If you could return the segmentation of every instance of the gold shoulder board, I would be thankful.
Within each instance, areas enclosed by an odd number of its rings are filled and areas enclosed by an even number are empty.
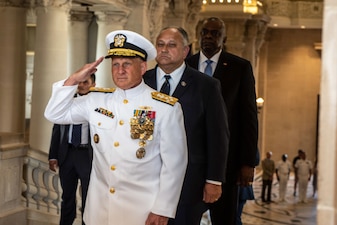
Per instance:
[[[152,98],[159,101],[169,104],[173,106],[178,100],[177,98],[164,94],[160,92],[152,92],[151,95],[152,93]]]
[[[96,87],[92,87],[88,90],[91,92],[99,92],[108,93],[112,93],[117,89],[115,88],[110,88]]]

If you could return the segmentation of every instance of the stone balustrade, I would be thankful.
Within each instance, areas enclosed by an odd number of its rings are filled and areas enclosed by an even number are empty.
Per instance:
[[[60,211],[61,187],[60,187],[58,174],[54,173],[50,171],[47,163],[38,160],[27,156],[24,160],[23,169],[23,176],[22,193],[24,206],[29,208],[51,213],[59,215]]]

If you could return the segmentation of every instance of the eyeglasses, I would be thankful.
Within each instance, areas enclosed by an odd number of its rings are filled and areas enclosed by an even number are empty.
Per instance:
[[[204,36],[205,36],[209,33],[212,35],[210,36],[217,37],[221,35],[221,32],[218,30],[209,30],[204,28],[204,29],[201,30],[201,35]]]

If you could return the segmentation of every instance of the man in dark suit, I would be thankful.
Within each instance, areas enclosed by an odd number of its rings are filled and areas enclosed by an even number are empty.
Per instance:
[[[222,190],[223,195],[217,202],[211,205],[210,210],[212,225],[235,225],[236,212],[238,199],[238,185],[244,186],[251,185],[253,180],[256,154],[257,150],[258,130],[255,84],[254,76],[250,62],[244,59],[229,53],[222,50],[224,44],[226,40],[226,30],[224,22],[221,19],[212,17],[207,19],[203,22],[200,34],[200,38],[201,52],[189,57],[186,61],[189,65],[203,72],[208,72],[207,65],[210,64],[211,70],[210,76],[212,76],[221,82],[222,90],[222,95],[227,106],[230,135],[226,182]]]
[[[208,208],[207,203],[211,203],[217,201],[221,195],[221,186],[225,181],[225,176],[229,137],[226,108],[221,95],[221,90],[219,81],[209,77],[186,65],[184,61],[189,51],[187,32],[181,28],[175,27],[169,27],[162,30],[156,40],[157,55],[156,60],[158,64],[154,69],[147,71],[143,77],[146,84],[157,90],[166,91],[163,89],[168,89],[166,93],[178,99],[183,109],[188,149],[188,164],[175,219],[169,221],[169,225],[200,225],[201,216]]]
[[[81,210],[83,215],[89,182],[92,162],[92,148],[90,143],[89,124],[73,125],[64,125],[54,124],[53,128],[49,154],[49,168],[56,173],[57,168],[59,168],[59,174],[62,191],[62,197],[61,210],[60,225],[72,225],[74,220],[76,217],[76,192],[79,179],[81,182],[81,187],[80,192],[82,195],[82,205]],[[88,94],[90,87],[95,87],[95,76],[93,73],[90,79],[79,83],[78,87],[78,91],[75,97],[79,97]],[[75,133],[76,127],[79,127],[80,131],[78,138],[78,143],[74,143],[76,138],[72,135]]]

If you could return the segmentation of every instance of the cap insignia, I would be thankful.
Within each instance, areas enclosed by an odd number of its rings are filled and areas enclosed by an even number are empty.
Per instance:
[[[126,36],[122,34],[116,34],[114,38],[114,46],[117,47],[123,47],[126,40]]]

